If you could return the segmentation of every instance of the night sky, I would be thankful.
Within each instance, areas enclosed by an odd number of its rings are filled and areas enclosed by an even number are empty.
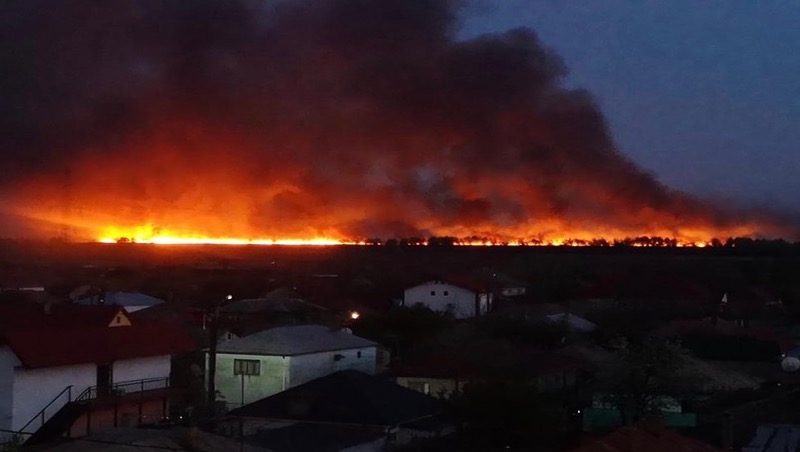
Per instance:
[[[590,90],[604,112],[619,149],[670,186],[706,197],[721,198],[798,212],[800,208],[800,148],[800,1],[713,0],[625,1],[506,0],[500,1],[476,0],[468,8],[461,31],[464,37],[522,26],[533,28],[543,42],[562,56],[570,71],[566,83]]]
[[[798,143],[800,111],[800,4],[791,2],[695,1],[646,2],[511,0],[197,0],[190,2],[129,1],[110,3],[83,0],[65,3],[32,0],[6,4],[1,18],[0,145],[0,236],[31,227],[34,235],[92,238],[171,235],[212,237],[347,238],[445,235],[543,240],[650,235],[681,238],[692,243],[715,236],[796,236],[799,216]]]

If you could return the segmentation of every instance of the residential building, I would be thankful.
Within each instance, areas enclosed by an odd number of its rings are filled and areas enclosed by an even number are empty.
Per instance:
[[[416,438],[425,438],[448,434],[452,429],[442,416],[440,404],[433,398],[397,385],[384,378],[373,376],[354,370],[343,370],[308,382],[275,395],[254,402],[230,412],[231,419],[222,423],[219,429],[230,434],[241,434],[244,444],[268,447],[275,451],[383,451],[387,446],[405,444]]]
[[[196,345],[182,330],[164,322],[133,323],[123,309],[111,306],[41,305],[30,303],[0,304],[0,430],[22,432],[20,439],[35,443],[49,435],[57,436],[63,434],[78,436],[107,427],[125,424],[135,425],[165,416],[170,395],[171,354],[191,351]]]
[[[116,291],[118,292],[109,291],[107,292],[89,292],[75,299],[75,303],[81,305],[105,305],[118,306],[122,308],[128,313],[130,313],[156,306],[164,303],[163,300],[140,293]]]
[[[377,343],[354,335],[348,330],[338,330],[319,325],[302,325],[277,327],[247,336],[221,340],[216,349],[215,387],[220,399],[230,406],[241,406],[340,370],[353,369],[373,375],[377,370]]]
[[[419,304],[438,312],[450,313],[457,319],[471,318],[485,314],[492,309],[493,294],[489,291],[476,286],[468,289],[464,283],[458,285],[440,280],[433,280],[404,289],[403,305],[409,307]]]

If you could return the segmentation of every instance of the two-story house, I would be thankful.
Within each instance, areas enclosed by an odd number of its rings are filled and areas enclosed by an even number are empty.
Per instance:
[[[348,330],[337,330],[318,325],[276,327],[247,336],[229,339],[219,343],[216,351],[215,386],[219,399],[234,407],[241,406],[340,370],[353,369],[374,375],[377,365],[377,343],[354,335]],[[207,375],[213,370],[209,369]]]
[[[439,280],[432,280],[421,284],[404,289],[403,306],[410,307],[420,304],[434,311],[450,313],[457,319],[471,318],[485,314],[491,310],[494,295],[489,291],[476,286],[471,288],[465,287],[469,284],[457,284]]]
[[[189,351],[197,347],[184,331],[162,322],[133,323],[122,308],[115,306],[80,306],[68,304],[42,305],[31,303],[0,304],[0,429],[18,434],[0,433],[0,443],[14,439],[34,443],[62,435],[79,436],[107,427],[139,424],[163,418],[167,413],[172,354]]]

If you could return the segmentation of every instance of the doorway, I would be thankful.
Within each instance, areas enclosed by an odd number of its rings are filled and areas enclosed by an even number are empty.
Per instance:
[[[108,364],[97,364],[97,397],[106,396],[110,394],[112,383],[112,367],[110,363]]]

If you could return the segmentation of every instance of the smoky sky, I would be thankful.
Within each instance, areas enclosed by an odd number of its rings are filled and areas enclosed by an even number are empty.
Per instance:
[[[483,233],[507,229],[528,234],[543,224],[587,224],[599,230],[646,231],[734,225],[740,218],[723,208],[712,208],[664,186],[617,151],[591,93],[562,87],[568,64],[541,43],[533,29],[521,28],[457,41],[461,2],[443,0],[129,1],[4,2],[0,25],[3,74],[0,78],[0,156],[4,177],[0,184],[5,204],[27,212],[63,210],[59,218],[119,215],[126,222],[146,221],[162,227],[184,227],[192,221],[207,225],[222,217],[248,233],[278,233],[280,226],[363,236],[446,232]]]

